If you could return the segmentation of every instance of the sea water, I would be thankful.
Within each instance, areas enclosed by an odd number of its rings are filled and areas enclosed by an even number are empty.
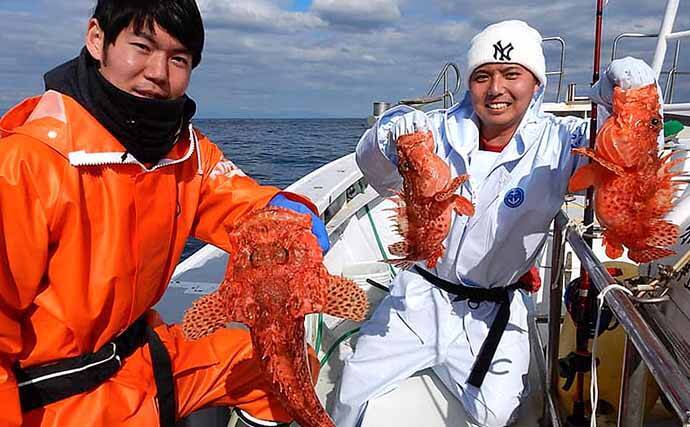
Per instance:
[[[201,119],[194,121],[194,125],[222,149],[226,157],[232,161],[247,174],[262,184],[284,188],[319,167],[354,151],[357,141],[367,128],[366,119]],[[181,259],[186,258],[200,248],[204,243],[192,238],[187,243]]]

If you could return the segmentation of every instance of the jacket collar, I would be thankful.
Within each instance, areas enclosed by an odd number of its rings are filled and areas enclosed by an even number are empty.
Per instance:
[[[198,138],[190,124],[188,131],[181,134],[181,139],[164,158],[154,165],[146,166],[127,153],[124,147],[101,124],[73,99],[56,91],[49,90],[43,96],[27,99],[10,110],[0,120],[0,137],[8,136],[12,134],[20,134],[37,139],[48,145],[68,159],[73,166],[127,165],[138,164],[146,171],[151,171],[161,167],[182,162],[190,158],[195,150],[198,150]]]

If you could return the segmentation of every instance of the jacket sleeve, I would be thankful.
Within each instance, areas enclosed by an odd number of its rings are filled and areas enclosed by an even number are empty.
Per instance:
[[[589,158],[585,156],[576,154],[572,152],[573,148],[583,147],[587,148],[589,145],[590,120],[574,117],[569,117],[562,122],[562,126],[559,130],[561,146],[560,170],[565,172],[568,177],[572,176],[578,168],[589,163]]]
[[[33,302],[46,271],[49,249],[49,237],[46,204],[46,180],[59,178],[40,156],[43,151],[50,149],[35,141],[19,136],[12,136],[0,140],[0,346],[0,399],[3,409],[0,413],[0,425],[19,426],[22,422],[17,383],[12,368],[23,350],[21,325],[22,319]]]
[[[391,196],[395,190],[401,186],[402,180],[394,163],[395,148],[388,139],[388,133],[397,121],[406,113],[414,111],[410,106],[398,106],[386,111],[377,121],[373,127],[365,132],[360,139],[356,148],[356,161],[360,169],[370,185],[382,196]]]
[[[256,181],[246,175],[235,165],[229,160],[225,158],[219,148],[204,138],[199,145],[200,149],[202,176],[202,181],[198,206],[192,229],[192,236],[219,247],[225,251],[229,251],[228,229],[237,223],[247,212],[264,207],[280,191],[277,187],[259,185]]]

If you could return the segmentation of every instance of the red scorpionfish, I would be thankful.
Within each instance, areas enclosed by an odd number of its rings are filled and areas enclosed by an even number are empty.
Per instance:
[[[435,153],[435,146],[432,131],[417,132],[399,137],[397,141],[398,170],[403,179],[402,190],[398,192],[397,205],[395,211],[396,229],[404,240],[389,246],[392,255],[404,257],[388,261],[393,264],[405,268],[411,266],[414,262],[425,260],[428,268],[434,268],[445,249],[443,243],[450,229],[452,209],[459,215],[473,216],[475,207],[468,199],[454,193],[468,177],[464,175],[450,179],[450,167]]]
[[[603,238],[607,256],[615,259],[622,255],[624,246],[628,248],[628,255],[631,260],[641,263],[648,262],[674,254],[668,247],[676,243],[678,235],[678,227],[662,218],[672,209],[678,184],[671,179],[679,174],[670,170],[679,163],[670,159],[670,155],[660,157],[657,138],[663,127],[662,118],[659,113],[660,105],[656,85],[652,84],[641,88],[625,90],[615,86],[613,97],[613,113],[600,129],[597,137],[595,149],[575,148],[574,152],[590,157],[594,161],[576,171],[569,183],[569,192],[577,192],[594,185],[594,209],[600,224],[604,227]]]
[[[279,397],[287,411],[302,427],[332,427],[334,424],[320,403],[314,389],[313,378],[305,344],[304,318],[306,314],[320,312],[357,321],[363,320],[368,309],[366,293],[350,280],[329,274],[323,264],[323,254],[311,230],[311,217],[282,208],[269,206],[250,214],[249,218],[230,232],[231,251],[225,278],[218,290],[195,301],[183,317],[183,330],[187,338],[197,339],[225,326],[230,321],[242,322],[249,327],[255,355],[259,360],[275,395]]]

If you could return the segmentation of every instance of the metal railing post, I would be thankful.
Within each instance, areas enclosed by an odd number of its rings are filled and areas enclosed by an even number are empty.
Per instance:
[[[672,70],[669,74],[668,78],[670,87],[669,92],[669,96],[663,101],[666,103],[672,103],[676,77],[678,65],[680,46],[680,40],[677,40],[676,43],[673,62],[672,65]]]
[[[553,75],[558,75],[559,77],[557,89],[556,100],[557,103],[560,102],[560,98],[563,78],[564,74],[564,70],[565,56],[566,45],[565,40],[561,37],[556,36],[552,37],[546,37],[542,39],[542,42],[549,42],[551,41],[559,43],[561,47],[560,59],[559,64],[559,71],[550,71],[546,72],[546,76]]]
[[[558,358],[559,354],[560,328],[563,283],[564,253],[564,229],[568,221],[566,215],[561,211],[554,219],[553,234],[550,263],[551,267],[549,289],[549,305],[548,338],[546,353],[546,371],[544,388],[546,397],[544,408],[544,420],[551,420],[551,425],[561,425],[561,418],[560,409],[557,402],[557,392],[559,385]]]
[[[622,378],[619,401],[618,421],[617,425],[620,427],[642,427],[644,419],[646,392],[647,387],[648,371],[639,353],[630,339],[626,335],[623,365]]]
[[[667,49],[667,44],[668,42],[667,35],[672,32],[674,23],[679,5],[679,0],[668,0],[666,9],[660,29],[654,56],[652,63],[652,68],[657,76],[658,77],[660,75]]]

